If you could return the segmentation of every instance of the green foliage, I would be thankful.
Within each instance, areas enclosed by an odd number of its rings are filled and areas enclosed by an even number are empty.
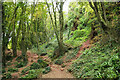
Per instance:
[[[18,72],[18,68],[8,68],[8,72]]]
[[[51,71],[51,66],[50,68],[49,66],[45,68],[42,73],[45,74],[46,74]]]
[[[19,68],[23,67],[27,65],[27,61],[22,62],[22,61],[18,63],[17,63],[16,67]]]
[[[60,66],[63,68],[66,66],[64,63]]]
[[[41,74],[41,70],[40,69],[37,69],[33,70],[29,70],[29,73],[23,77],[20,78],[31,78],[29,79],[33,78],[31,79],[35,78],[33,79],[39,78],[40,74]]]
[[[7,62],[7,66],[9,66],[13,64],[11,62]]]
[[[73,62],[73,64],[70,69],[71,69],[71,70],[75,77],[76,76],[78,78],[85,78],[89,77],[96,78],[115,78],[119,77],[120,71],[119,73],[120,67],[119,51],[118,53],[119,49],[116,47],[114,47],[118,45],[112,46],[108,44],[107,44],[103,46],[102,46],[98,44],[97,43],[96,47],[94,47],[88,50],[86,48],[86,50],[81,53],[83,53],[78,59]]]
[[[42,68],[42,65],[38,64],[40,63],[35,63],[35,61],[30,67],[30,69],[38,69]]]
[[[22,59],[22,55],[20,56],[19,56],[15,59],[18,61],[20,61]]]
[[[11,73],[4,73],[2,79],[11,79],[12,77]]]
[[[7,71],[4,69],[2,69],[2,73],[5,73]]]
[[[68,60],[73,58],[74,57],[75,57],[79,50],[79,47],[75,48],[74,49],[69,51],[66,56],[67,56],[65,60],[68,61]]]
[[[55,65],[56,64],[60,65],[63,64],[63,60],[58,59],[55,61]]]
[[[23,76],[28,70],[29,72],[30,68],[30,67],[27,67],[23,69],[21,73],[22,73]]]
[[[12,53],[10,53],[6,55],[6,59],[7,61],[11,61],[13,58]]]
[[[48,66],[48,63],[42,60],[43,59],[38,59],[38,61],[37,61],[42,67],[43,68]]]

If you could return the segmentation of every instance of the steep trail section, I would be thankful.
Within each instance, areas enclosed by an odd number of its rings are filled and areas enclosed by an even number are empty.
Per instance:
[[[83,43],[78,52],[76,56],[77,59],[82,53],[80,52],[91,47],[90,40],[87,40],[87,41]]]
[[[61,68],[61,66],[59,65],[54,64],[50,66],[51,68],[51,70],[48,74],[42,75],[42,78],[75,78],[68,72],[67,71],[65,68]]]

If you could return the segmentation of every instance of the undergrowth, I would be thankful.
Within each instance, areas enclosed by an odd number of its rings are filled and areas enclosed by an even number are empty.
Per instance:
[[[70,69],[68,70],[71,71],[72,71],[73,75],[78,78],[119,78],[120,76],[120,50],[119,46],[120,46],[119,44],[116,44],[114,43],[109,42],[103,45],[101,45],[97,43],[96,42],[96,46],[91,48],[92,49],[86,49],[86,50],[81,53],[83,53],[79,58],[74,61]]]

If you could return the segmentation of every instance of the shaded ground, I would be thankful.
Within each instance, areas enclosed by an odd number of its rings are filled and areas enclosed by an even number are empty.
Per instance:
[[[43,75],[42,74],[42,78],[74,78],[72,74],[71,76],[71,73],[70,73],[66,70],[69,69],[70,65],[71,65],[73,60],[75,60],[82,54],[81,51],[86,49],[89,48],[90,48],[91,44],[90,46],[90,41],[89,40],[85,42],[84,42],[82,46],[81,45],[80,49],[77,54],[76,57],[75,57],[68,62],[65,62],[65,60],[66,56],[63,57],[64,63],[66,66],[65,68],[62,68],[61,65],[54,65],[56,64],[50,65],[50,66],[52,70],[52,71],[47,74]]]
[[[26,66],[19,68],[18,67],[18,72],[11,73],[13,79],[14,78],[19,78],[22,70],[27,67],[31,65],[33,62],[37,62],[37,61],[39,57],[37,54],[33,53],[32,53],[29,51],[27,51],[27,54],[28,62]],[[21,51],[17,51],[17,57],[14,58],[11,63],[13,64],[11,65],[4,69],[8,70],[9,67],[10,67],[14,68],[15,66],[14,62],[15,63],[16,61],[17,63],[16,58],[21,55],[22,52]],[[23,74],[22,76],[24,76]],[[7,52],[7,51],[6,50],[6,52]]]
[[[73,58],[66,62],[65,60],[66,56],[65,56],[62,58],[64,62],[65,66],[66,65],[63,69],[61,66],[61,65],[52,64],[50,57],[49,59],[48,56],[38,56],[37,54],[33,53],[32,53],[29,51],[27,51],[28,64],[24,67],[18,68],[18,72],[12,73],[11,73],[13,78],[19,78],[22,70],[27,67],[31,65],[33,62],[37,62],[38,58],[40,57],[44,60],[51,63],[51,64],[48,65],[51,67],[51,71],[49,73],[42,75],[42,78],[75,78],[71,75],[72,74],[68,72],[67,69],[69,69],[70,65],[71,65],[73,60],[75,60],[82,54],[81,51],[86,49],[89,48],[90,48],[91,44],[90,46],[90,41],[89,40],[85,42],[84,42],[82,46],[80,48],[76,56]],[[13,67],[16,65],[14,63],[16,62],[16,58],[21,55],[21,51],[17,51],[17,54],[18,56],[12,60],[12,65],[8,67]],[[7,66],[6,71],[8,68]],[[22,76],[24,76],[23,74]]]
[[[52,71],[47,74],[43,75],[42,74],[42,78],[74,78],[68,71],[67,73],[67,69],[63,68],[62,69],[60,65],[54,65],[56,64],[52,65],[51,66]]]

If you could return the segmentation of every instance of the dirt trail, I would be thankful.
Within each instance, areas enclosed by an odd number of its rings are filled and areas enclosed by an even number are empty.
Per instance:
[[[82,46],[80,48],[76,56],[76,57],[71,59],[70,62],[66,62],[64,61],[64,64],[67,66],[64,68],[62,68],[61,65],[52,64],[48,65],[51,67],[51,71],[49,73],[42,75],[42,78],[75,78],[71,75],[72,74],[67,71],[67,70],[70,66],[72,64],[72,60],[75,60],[76,59],[82,54],[81,51],[91,47],[90,43],[89,42],[91,41],[87,40],[89,41],[84,42]],[[37,54],[33,53],[32,53],[29,51],[27,51],[28,61],[28,63],[25,67],[19,68],[19,72],[13,73],[12,74],[13,79],[15,77],[19,78],[20,76],[21,71],[25,68],[29,66],[34,62],[38,62],[37,61],[39,57]],[[49,56],[42,56],[43,60],[51,62],[51,59],[49,58],[47,57]],[[21,55],[21,51],[17,51],[17,55],[20,56]],[[15,62],[17,57],[13,59],[12,62],[13,64]],[[13,65],[15,64],[11,65],[11,67],[15,66]],[[63,59],[63,61],[64,60],[66,59]],[[64,57],[66,58],[66,56]]]
[[[74,78],[67,70],[72,63],[71,61],[77,59],[82,53],[81,52],[81,51],[91,47],[90,42],[88,39],[87,41],[83,43],[78,52],[75,58],[71,59],[72,60],[69,62],[64,62],[65,65],[66,63],[66,67],[65,68],[61,68],[61,66],[60,65],[56,65],[54,64],[50,66],[52,70],[52,71],[47,74],[43,75],[42,74],[42,78]],[[65,69],[63,71],[60,69]],[[64,58],[63,60],[65,60]]]
[[[42,78],[74,78],[68,71],[67,73],[67,69],[63,68],[62,69],[60,65],[56,65],[54,64],[52,65],[51,66],[52,71],[47,74],[43,75],[42,74]]]

